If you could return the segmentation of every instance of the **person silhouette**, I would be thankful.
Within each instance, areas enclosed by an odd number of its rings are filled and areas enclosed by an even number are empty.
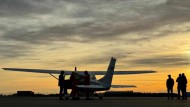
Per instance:
[[[90,85],[90,76],[87,70],[86,72],[85,70],[84,75],[85,73],[84,80],[84,85]],[[87,88],[85,89],[86,93],[86,100],[90,100],[89,95],[89,89]]]
[[[168,78],[166,82],[167,90],[168,95],[168,99],[170,99],[170,96],[172,100],[173,98],[173,91],[174,81],[171,77],[171,75],[168,75]]]
[[[182,91],[181,86],[182,82],[181,75],[180,73],[178,77],[176,80],[177,84],[178,82],[177,86],[177,90],[178,94],[177,99],[180,99],[180,91]]]
[[[70,79],[72,83],[72,88],[71,95],[73,100],[78,100],[79,98],[79,92],[77,88],[77,84],[78,85],[80,81],[79,82],[80,78],[79,74],[75,71],[73,71],[70,77]]]
[[[62,100],[62,93],[64,89],[64,95],[63,93],[64,97],[66,93],[67,96],[67,90],[65,86],[65,77],[64,73],[65,75],[64,71],[61,71],[60,75],[59,76],[58,86],[60,87],[59,95],[59,99]]]
[[[182,73],[181,80],[181,86],[182,94],[182,98],[183,100],[187,100],[187,94],[186,90],[187,86],[187,79],[184,73]]]

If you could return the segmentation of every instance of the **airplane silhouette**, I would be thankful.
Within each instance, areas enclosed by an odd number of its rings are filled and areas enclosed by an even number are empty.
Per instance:
[[[133,85],[112,85],[112,81],[113,75],[117,75],[134,74],[138,74],[151,73],[155,73],[156,71],[149,70],[137,71],[114,71],[115,67],[116,59],[112,57],[110,61],[109,65],[107,69],[107,71],[97,71],[89,72],[90,76],[90,85],[76,85],[77,89],[82,92],[86,89],[87,89],[92,93],[96,92],[97,91],[104,91],[108,90],[112,87],[113,88],[120,88],[137,87]],[[53,70],[37,69],[33,69],[15,68],[3,68],[1,69],[12,71],[30,72],[39,73],[47,73],[54,77],[54,78],[58,79],[57,77],[52,74],[60,74],[61,70]],[[65,70],[64,71],[66,75],[71,75],[71,73],[76,71],[78,72],[75,73],[77,73],[81,76],[85,75],[84,72],[85,71],[77,71],[76,69],[76,67],[75,66],[75,71],[71,71]],[[96,75],[104,75],[103,77],[97,80],[95,76]],[[101,97],[98,98],[102,98],[102,95]]]

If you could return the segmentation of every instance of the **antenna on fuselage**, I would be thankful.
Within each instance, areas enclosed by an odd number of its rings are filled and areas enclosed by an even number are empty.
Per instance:
[[[77,67],[75,65],[75,71],[77,71]]]

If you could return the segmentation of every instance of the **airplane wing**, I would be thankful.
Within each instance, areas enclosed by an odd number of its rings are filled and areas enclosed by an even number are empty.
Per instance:
[[[62,70],[54,70],[40,69],[31,69],[17,68],[3,68],[1,69],[12,71],[26,72],[40,73],[47,73],[56,74],[60,74],[60,71]],[[64,70],[65,74],[69,74],[67,75],[71,74],[72,71],[70,71]]]
[[[137,70],[133,71],[115,71],[114,73],[115,75],[128,74],[139,74],[152,73],[156,73],[156,71],[150,70]]]
[[[41,73],[56,74],[60,74],[60,71],[64,71],[66,75],[70,75],[73,71],[65,70],[54,70],[40,69],[32,69],[18,68],[3,68],[1,69],[12,71],[26,72]],[[143,70],[139,71],[114,71],[114,75],[120,75],[135,74],[139,74],[150,73],[154,73],[157,71],[147,70]],[[89,74],[100,75],[105,75],[106,71],[96,71],[90,72],[89,70]],[[82,75],[84,74],[84,71],[75,71],[78,73]]]

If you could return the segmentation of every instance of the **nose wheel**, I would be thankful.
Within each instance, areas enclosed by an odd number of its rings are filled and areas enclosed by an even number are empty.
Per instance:
[[[102,100],[104,98],[100,96],[99,95],[99,100]]]
[[[101,100],[103,99],[103,94],[102,93],[98,93],[98,97],[100,101]]]

